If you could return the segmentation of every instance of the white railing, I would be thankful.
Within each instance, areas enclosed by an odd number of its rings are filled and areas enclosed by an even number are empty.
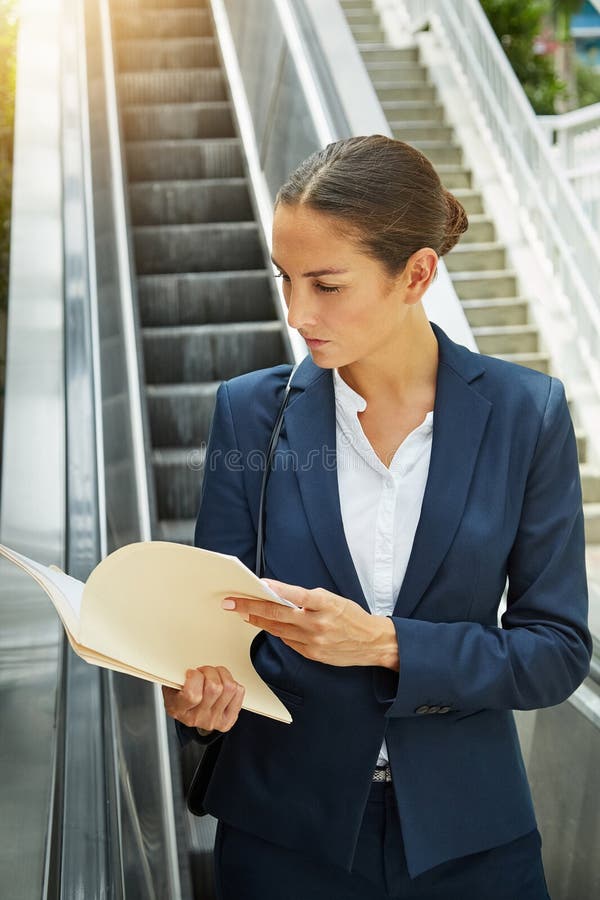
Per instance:
[[[583,108],[558,115],[538,116],[538,120],[546,134],[558,161],[564,170],[595,230],[600,234],[600,102]]]
[[[533,110],[480,5],[474,0],[402,0],[412,29],[416,29],[428,22],[450,55],[456,59],[493,140],[511,176],[514,199],[523,220],[538,242],[558,287],[568,301],[577,326],[580,348],[597,390],[600,390],[600,242],[590,225],[564,172],[556,159]]]

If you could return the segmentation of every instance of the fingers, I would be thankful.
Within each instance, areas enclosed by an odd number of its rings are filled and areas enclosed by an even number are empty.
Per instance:
[[[188,670],[183,687],[179,690],[163,686],[162,690],[166,713],[189,726],[212,730],[228,731],[237,720],[245,692],[243,686],[239,685],[226,667],[205,666]]]

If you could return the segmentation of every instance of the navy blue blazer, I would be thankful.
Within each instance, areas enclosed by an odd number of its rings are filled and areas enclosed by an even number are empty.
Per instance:
[[[216,737],[223,743],[205,798],[205,808],[213,815],[271,841],[350,869],[381,742],[386,737],[409,874],[413,877],[442,862],[511,841],[537,825],[512,710],[549,707],[567,699],[588,674],[593,644],[587,624],[588,603],[581,487],[575,435],[561,379],[469,350],[431,322],[439,347],[431,458],[421,513],[405,576],[392,615],[399,645],[400,673],[377,666],[338,667],[307,659],[264,630],[253,640],[253,665],[293,714],[291,726],[242,709],[232,730]],[[368,608],[343,531],[335,463],[335,404],[331,369],[319,368],[308,354],[296,371],[266,495],[265,576],[310,588],[323,587]],[[259,494],[264,452],[292,365],[284,364],[234,377],[219,386],[212,423],[194,544],[236,556],[254,569]],[[498,627],[498,610],[508,576],[507,608]],[[195,730],[177,723],[182,743],[196,736]]]

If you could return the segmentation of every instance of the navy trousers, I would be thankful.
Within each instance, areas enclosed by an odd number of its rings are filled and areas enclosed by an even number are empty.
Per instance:
[[[301,852],[282,847],[219,820],[215,837],[214,862],[215,884],[219,900],[359,900],[499,900],[550,900],[541,855],[541,836],[537,829],[499,846],[442,863],[412,879],[407,872],[401,830],[391,783],[374,781],[363,819],[352,872],[348,873],[341,867],[307,858]]]

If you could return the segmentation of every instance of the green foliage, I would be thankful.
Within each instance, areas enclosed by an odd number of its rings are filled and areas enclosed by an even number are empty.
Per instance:
[[[600,73],[584,63],[578,62],[576,71],[579,105],[581,107],[600,102]]]
[[[502,45],[515,73],[534,109],[537,114],[553,114],[555,110],[555,100],[565,95],[566,84],[556,76],[551,57],[534,54],[533,49],[534,38],[542,32],[543,20],[552,10],[553,0],[530,0],[524,4],[521,0],[481,0],[481,5]]]
[[[8,291],[9,246],[12,179],[15,88],[16,82],[16,39],[17,33],[16,0],[0,0],[0,310],[6,307]]]

